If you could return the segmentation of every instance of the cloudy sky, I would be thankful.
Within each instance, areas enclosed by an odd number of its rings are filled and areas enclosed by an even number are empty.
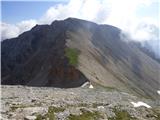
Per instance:
[[[153,39],[158,39],[158,30],[160,26],[158,23],[159,21],[159,0],[50,0],[46,1],[40,0],[31,0],[25,1],[19,0],[15,1],[13,0],[7,1],[3,0],[1,3],[2,12],[1,31],[2,40],[4,39],[16,37],[23,32],[29,30],[37,24],[49,24],[53,21],[57,19],[59,20],[64,19],[68,17],[72,17],[79,18],[92,21],[101,24],[108,24],[113,25],[122,29],[126,33],[130,35],[132,39],[139,41],[145,41]]]

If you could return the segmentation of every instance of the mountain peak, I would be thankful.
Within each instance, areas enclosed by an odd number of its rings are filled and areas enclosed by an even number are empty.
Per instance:
[[[13,39],[4,40],[1,45],[2,49],[2,84],[16,84],[34,86],[49,86],[66,88],[71,87],[79,87],[87,81],[107,87],[117,88],[119,90],[123,90],[134,93],[136,95],[140,95],[145,97],[149,97],[157,99],[158,97],[156,92],[159,87],[158,71],[160,68],[160,64],[154,60],[145,53],[140,49],[132,44],[128,44],[121,40],[120,36],[121,30],[113,26],[107,25],[99,25],[95,23],[88,21],[75,18],[68,18],[64,20],[55,21],[50,25],[37,25],[29,31],[22,34],[18,37]]]

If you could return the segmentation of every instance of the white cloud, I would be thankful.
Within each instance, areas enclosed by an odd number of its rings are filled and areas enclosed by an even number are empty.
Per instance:
[[[2,40],[9,38],[17,37],[17,36],[19,33],[19,28],[15,25],[13,25],[5,23],[1,23],[1,34]]]
[[[126,29],[123,30],[127,32],[131,35],[130,36],[132,39],[140,42],[152,40],[156,40],[159,39],[158,36],[159,32],[158,34],[158,25],[152,18],[152,22],[151,23],[151,18],[144,18],[146,19],[142,19],[138,20],[134,19],[136,22],[132,24]]]
[[[34,26],[37,24],[36,20],[25,20],[27,21],[23,21],[17,24],[17,26],[20,30],[20,34],[21,33],[25,31],[29,30]]]
[[[64,19],[68,17],[74,17],[93,21],[98,23],[109,24],[116,26],[120,28],[125,32],[129,34],[130,34],[131,38],[136,40],[139,41],[143,41],[151,39],[154,37],[153,32],[151,32],[149,27],[142,26],[144,25],[142,24],[151,25],[153,24],[159,27],[158,24],[157,20],[154,19],[156,18],[139,18],[136,13],[138,8],[142,6],[149,6],[150,4],[158,0],[71,0],[66,4],[59,4],[55,6],[49,8],[44,15],[41,16],[39,20],[29,20],[23,21],[14,25],[3,23],[2,28],[2,39],[6,38],[10,38],[18,36],[18,35],[27,30],[28,30],[33,27],[36,23],[41,24],[49,24],[53,21],[57,19],[59,20]]]
[[[2,40],[16,37],[20,34],[31,29],[32,27],[36,25],[37,22],[34,20],[25,20],[27,21],[23,21],[14,25],[14,24],[1,23],[1,38]]]
[[[52,7],[48,9],[46,13],[42,16],[39,22],[42,23],[50,23],[54,20],[56,19],[61,20],[70,17],[74,17],[83,19],[88,20],[89,20],[100,23],[106,18],[108,9],[107,10],[107,5],[103,4],[105,0],[102,1],[98,0],[70,0],[70,2],[66,5],[62,5],[62,4],[55,6]],[[100,17],[103,16],[105,17]],[[100,20],[101,19],[103,20]]]
[[[122,0],[116,1],[118,0],[112,0],[111,3],[111,10],[110,14],[108,18],[105,19],[107,20],[103,22],[109,24],[116,26],[120,28],[125,32],[123,33],[128,33],[133,40],[139,41],[141,42],[153,39],[158,38],[158,36],[157,34],[155,35],[152,30],[149,26],[151,25],[151,26],[153,25],[157,27],[159,27],[158,24],[158,19],[149,17],[144,17],[146,18],[140,17],[137,14],[138,7],[139,8],[141,8],[143,6],[147,7],[148,6],[155,2],[154,0],[153,1],[149,0]]]

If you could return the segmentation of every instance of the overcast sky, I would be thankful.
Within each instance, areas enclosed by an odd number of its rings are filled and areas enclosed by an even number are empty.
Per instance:
[[[38,0],[31,0],[27,1],[17,0],[17,3],[13,0],[7,1],[3,1],[1,5],[2,11],[2,21],[1,23],[2,39],[11,38],[17,36],[23,32],[31,29],[34,25],[39,24],[49,24],[53,21],[57,19],[59,20],[64,19],[68,17],[72,17],[79,18],[92,21],[101,24],[110,24],[120,28],[131,35],[132,38],[138,41],[143,41],[151,39],[157,39],[158,34],[155,32],[159,27],[159,23],[158,25],[159,20],[158,15],[159,17],[159,0],[58,0],[50,0],[46,1]]]

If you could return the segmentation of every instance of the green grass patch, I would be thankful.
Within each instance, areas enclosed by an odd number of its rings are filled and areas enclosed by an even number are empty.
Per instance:
[[[156,109],[152,109],[154,113],[153,115],[149,115],[146,117],[150,117],[148,118],[153,117],[157,120],[160,120],[160,110]]]
[[[157,113],[157,118],[156,116],[157,120],[160,120],[160,113]]]
[[[66,48],[65,51],[65,55],[69,60],[69,64],[74,65],[72,66],[76,66],[78,63],[78,57],[79,53],[77,49],[71,48]]]
[[[69,120],[98,120],[99,118],[103,118],[101,114],[98,112],[97,111],[91,112],[84,109],[81,109],[82,114],[78,115],[74,115],[70,114],[68,117]]]
[[[55,113],[62,112],[65,110],[63,107],[58,107],[50,106],[48,109],[49,114],[50,113],[55,112]]]
[[[119,110],[118,108],[114,108],[113,110],[115,114],[115,117],[108,118],[108,120],[137,120],[137,119],[131,116],[127,111],[123,110]]]
[[[66,109],[62,108],[63,107],[57,107],[51,106],[48,108],[48,112],[44,115],[43,116],[39,114],[39,116],[38,114],[36,120],[48,120],[46,119],[51,120],[56,120],[55,113],[62,112]]]
[[[39,116],[38,114],[35,120],[43,120],[43,116],[39,114]]]

